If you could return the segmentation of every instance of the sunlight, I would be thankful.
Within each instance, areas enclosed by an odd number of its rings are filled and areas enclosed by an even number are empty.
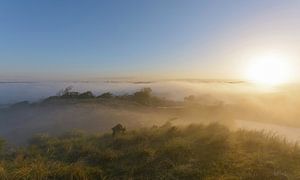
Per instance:
[[[260,56],[251,60],[250,63],[247,68],[246,75],[247,79],[251,81],[259,84],[272,85],[276,85],[286,83],[290,81],[291,79],[291,69],[290,64],[286,61],[288,61],[288,58],[275,54],[270,54],[266,55]]]

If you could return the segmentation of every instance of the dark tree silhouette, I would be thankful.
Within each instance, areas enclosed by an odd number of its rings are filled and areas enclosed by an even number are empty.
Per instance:
[[[109,92],[105,92],[107,93],[104,93],[98,96],[97,98],[100,98],[109,99],[113,97],[113,94]]]
[[[126,130],[127,129],[120,124],[118,124],[112,128],[113,134],[113,136],[117,136],[116,135],[125,133]]]
[[[150,105],[151,103],[151,97],[152,89],[150,88],[144,88],[139,91],[134,93],[133,95],[133,99],[137,102],[144,105]]]
[[[92,92],[91,91],[87,91],[87,92],[82,93],[78,95],[78,98],[86,99],[89,98],[94,98],[94,96]]]

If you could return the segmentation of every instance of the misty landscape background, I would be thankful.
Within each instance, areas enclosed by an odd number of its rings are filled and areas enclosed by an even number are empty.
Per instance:
[[[233,129],[239,128],[272,131],[293,141],[299,141],[300,134],[298,128],[300,124],[297,120],[300,114],[297,109],[300,104],[300,98],[297,92],[298,86],[266,87],[240,81],[210,80],[167,80],[142,82],[138,81],[116,81],[86,82],[4,82],[0,83],[0,103],[2,107],[0,114],[0,135],[14,144],[22,144],[34,135],[39,133],[58,134],[68,131],[78,129],[90,132],[110,132],[113,126],[120,123],[131,129],[161,125],[169,121],[177,125],[182,125],[217,122],[224,124]],[[96,96],[108,92],[116,96],[129,95],[145,87],[150,87],[152,96],[172,101],[174,106],[169,107],[140,105],[130,101],[91,99],[71,101],[39,105],[33,105],[41,102],[48,97],[53,96],[66,87],[71,87],[73,91],[82,93],[90,90]],[[22,105],[23,100],[32,105],[28,106]]]

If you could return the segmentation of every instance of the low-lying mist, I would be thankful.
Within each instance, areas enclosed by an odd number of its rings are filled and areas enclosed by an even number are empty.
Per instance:
[[[72,86],[74,91],[82,92],[87,90],[91,91],[95,94],[100,94],[106,92],[111,92],[115,94],[130,94],[144,87],[151,87],[156,95],[162,96],[174,100],[182,100],[185,96],[201,94],[214,94],[214,95],[223,93],[227,94],[246,93],[258,92],[263,91],[250,84],[238,81],[195,80],[167,80],[163,81],[111,81],[89,82],[90,81],[82,82],[0,82],[0,105],[15,103],[22,101],[37,101],[55,94],[62,89],[67,87]]]
[[[179,125],[187,125],[193,123],[201,123],[218,122],[226,125],[232,128],[239,128],[237,121],[252,121],[296,127],[300,126],[299,120],[300,114],[297,107],[300,107],[300,97],[297,92],[300,88],[296,85],[283,86],[279,87],[264,87],[244,82],[234,81],[198,81],[168,81],[146,82],[113,82],[115,81],[93,83],[89,82],[71,83],[4,83],[0,84],[0,104],[12,104],[16,102],[27,100],[30,101],[8,106],[0,110],[0,136],[6,138],[10,142],[18,144],[26,142],[31,136],[38,133],[59,134],[63,132],[78,129],[90,132],[109,132],[113,126],[120,123],[129,129],[144,127],[158,126],[169,121],[174,124]],[[51,96],[56,95],[59,90],[72,85],[72,91],[81,93],[87,91],[91,91],[95,97],[79,99],[75,98],[61,99],[49,102],[43,100]],[[144,104],[131,99],[132,95],[144,87],[149,87],[152,89],[151,96],[167,102],[162,104]],[[111,92],[114,98],[96,98],[101,94],[107,92]]]

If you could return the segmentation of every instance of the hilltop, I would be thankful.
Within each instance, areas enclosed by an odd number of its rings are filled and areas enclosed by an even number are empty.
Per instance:
[[[170,122],[158,127],[137,129],[114,136],[110,134],[98,135],[75,131],[58,136],[39,135],[32,138],[27,147],[2,151],[0,170],[0,178],[5,179],[109,179],[223,179],[296,179],[300,177],[300,150],[297,145],[287,143],[284,139],[273,134],[261,132],[240,130],[236,131],[231,131],[224,126],[218,124],[202,125],[191,125],[183,127],[173,126]]]

